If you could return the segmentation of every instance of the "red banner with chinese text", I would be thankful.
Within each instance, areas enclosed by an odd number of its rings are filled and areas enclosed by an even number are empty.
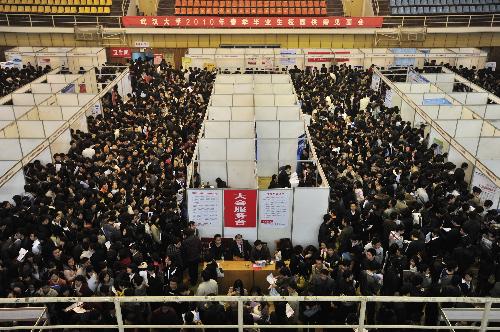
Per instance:
[[[131,48],[125,47],[111,47],[110,50],[110,54],[112,57],[131,58],[132,55]]]
[[[324,16],[312,17],[243,17],[199,16],[126,16],[122,17],[122,26],[129,27],[146,27],[185,28],[378,28],[382,26],[383,21],[383,17],[328,17]]]
[[[257,190],[224,190],[224,227],[256,227]]]

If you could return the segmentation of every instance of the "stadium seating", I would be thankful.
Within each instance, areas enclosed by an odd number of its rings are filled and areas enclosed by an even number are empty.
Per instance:
[[[390,9],[392,15],[426,15],[439,14],[443,15],[464,14],[477,14],[496,13],[500,12],[500,5],[498,0],[390,0]]]
[[[100,15],[110,14],[111,10],[112,0],[0,0],[0,12],[5,13],[19,13],[42,14],[68,15],[71,14],[102,14]]]
[[[248,16],[256,15],[261,16],[321,16],[327,14],[326,1],[308,0],[295,1],[281,0],[274,1],[252,0],[175,0],[175,15],[228,15],[237,16],[241,15]]]

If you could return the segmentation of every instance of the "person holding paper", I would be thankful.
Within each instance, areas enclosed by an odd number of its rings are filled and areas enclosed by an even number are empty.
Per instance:
[[[251,250],[250,255],[250,259],[252,262],[261,261],[270,261],[271,257],[268,247],[259,240],[254,241],[254,245]]]

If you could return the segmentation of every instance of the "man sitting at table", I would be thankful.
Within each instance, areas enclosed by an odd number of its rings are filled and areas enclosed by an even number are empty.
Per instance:
[[[261,240],[256,240],[252,249],[251,248],[250,259],[252,262],[259,261],[269,261],[271,258],[270,252],[267,246],[263,244]]]
[[[249,259],[250,253],[251,248],[248,242],[249,241],[244,240],[241,234],[236,234],[235,239],[231,245],[230,251],[230,255],[231,255],[233,260],[243,261]]]
[[[216,234],[212,242],[210,242],[209,247],[209,251],[212,258],[216,260],[223,260],[225,257],[228,258],[227,256],[226,249],[222,242],[222,238],[220,234]]]

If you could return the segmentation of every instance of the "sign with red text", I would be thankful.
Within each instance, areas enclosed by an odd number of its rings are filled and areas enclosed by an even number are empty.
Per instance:
[[[325,16],[311,17],[254,17],[188,16],[126,16],[122,17],[122,26],[129,27],[145,27],[184,28],[378,28],[382,26],[383,21],[383,17],[329,17]]]
[[[290,205],[291,194],[292,190],[269,190],[267,191],[260,191],[259,196],[259,228],[284,228],[288,227],[289,223],[291,204]]]
[[[131,48],[125,47],[113,47],[111,48],[110,49],[111,55],[112,57],[131,58],[132,52],[131,53]]]
[[[256,227],[256,216],[257,194],[257,190],[224,190],[224,227],[245,227],[247,228]]]

